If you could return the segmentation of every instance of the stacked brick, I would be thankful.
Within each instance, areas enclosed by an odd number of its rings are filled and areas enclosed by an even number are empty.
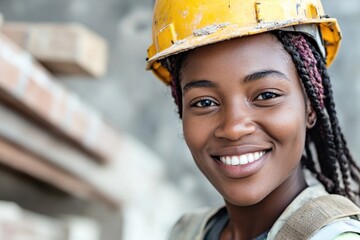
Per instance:
[[[96,78],[102,77],[106,71],[107,45],[105,40],[80,25],[12,23],[3,22],[0,14],[0,167],[4,166],[43,182],[74,197],[88,201],[96,200],[113,208],[119,208],[119,200],[103,189],[101,183],[97,183],[94,176],[88,176],[90,171],[95,174],[101,173],[113,162],[121,144],[118,133],[102,119],[99,113],[85,103],[74,93],[63,87],[59,81],[55,80],[55,75],[75,75]],[[72,221],[73,223],[27,212],[15,204],[0,201],[0,239],[13,240],[17,239],[56,240],[69,239],[99,239],[98,224],[86,221]],[[69,235],[83,236],[74,238]]]
[[[90,62],[100,58],[92,57],[86,53],[98,45],[98,49],[104,49],[101,42],[89,32],[85,33],[78,25],[18,24],[5,22],[0,33],[0,199],[17,203],[24,208],[19,210],[23,217],[13,219],[4,211],[10,207],[0,201],[0,239],[13,240],[17,239],[78,240],[121,239],[133,240],[144,239],[164,239],[167,231],[185,207],[192,208],[196,200],[187,198],[183,189],[173,185],[167,178],[167,172],[163,165],[163,161],[151,150],[128,134],[121,134],[121,138],[101,117],[96,111],[82,101],[79,97],[62,86],[60,80],[53,78],[55,74],[79,74],[94,78],[98,76],[84,60]],[[97,222],[90,224],[86,221],[64,222],[61,216],[68,214],[89,217]],[[42,216],[35,216],[24,209],[41,212]],[[162,215],[154,206],[161,205]],[[65,232],[69,233],[67,237],[60,234]],[[61,43],[56,43],[56,38],[61,39]],[[79,55],[88,57],[78,58]]]
[[[23,49],[29,52],[49,70],[53,73],[59,75],[79,75],[100,78],[105,74],[107,62],[107,45],[104,39],[88,30],[80,24],[53,24],[39,23],[35,24],[23,23],[6,23],[2,28],[2,32]]]
[[[21,208],[16,204],[10,202],[0,201],[0,239],[9,240],[16,240],[20,239],[29,240],[67,240],[76,239],[97,240],[99,236],[99,230],[96,224],[89,219],[82,218],[74,219],[69,218],[67,219],[57,219],[32,213]]]
[[[34,55],[29,52],[24,50],[2,33],[0,36],[0,89],[2,98],[10,103],[17,108],[49,127],[56,132],[64,136],[100,161],[107,161],[112,158],[112,154],[117,147],[118,142],[118,137],[114,132],[101,118],[96,112],[84,103],[74,94],[68,91],[59,84],[53,80],[49,72],[34,59]],[[47,51],[41,50],[41,47],[29,47],[41,44],[35,44],[36,40],[46,42],[46,40],[41,40],[41,29],[44,28],[44,37],[48,32],[48,38],[53,40],[59,33],[54,32],[55,37],[49,33],[50,25],[46,25],[46,27],[42,26],[38,29],[33,26],[30,27],[37,35],[31,41],[28,48],[35,51],[35,56],[41,56],[42,61],[55,63],[59,58],[56,51],[52,51],[51,43],[45,43],[47,46]],[[82,46],[86,42],[92,42],[93,48],[89,47],[85,50],[72,49],[68,51],[67,56],[73,51],[73,55],[78,55],[82,51],[83,58],[90,54],[85,53],[97,48],[105,49],[103,42],[94,40],[90,36],[82,27],[70,25],[69,29],[76,35],[82,35],[85,31],[88,35],[79,38],[88,39],[75,41],[76,37],[67,39],[68,43],[61,43],[64,45],[77,45]],[[9,33],[17,31],[20,27],[16,24],[5,25],[2,28],[15,39],[17,38]],[[71,57],[67,59],[63,58],[63,63],[57,63],[60,65],[67,61],[70,66],[72,62]],[[63,32],[67,29],[64,25],[60,27]],[[73,69],[77,69],[78,64],[74,62]],[[21,30],[27,25],[21,24]],[[60,26],[52,26],[56,29]],[[13,25],[15,30],[11,31]],[[87,47],[78,47],[84,49]],[[96,59],[95,63],[100,59]]]
[[[66,238],[66,230],[65,225],[53,219],[32,215],[22,210],[20,207],[13,203],[0,201],[0,239],[15,240],[15,239],[38,240],[52,239],[65,240]]]

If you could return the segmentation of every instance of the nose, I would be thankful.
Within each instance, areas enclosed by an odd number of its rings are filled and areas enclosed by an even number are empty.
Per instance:
[[[223,113],[221,114],[219,124],[214,133],[217,138],[221,138],[226,139],[233,141],[239,140],[244,136],[252,134],[256,131],[256,125],[251,114],[249,109],[245,110],[244,108],[237,107],[233,107],[226,110],[224,109]]]

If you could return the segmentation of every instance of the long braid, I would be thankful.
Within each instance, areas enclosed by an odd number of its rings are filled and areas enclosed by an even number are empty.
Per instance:
[[[182,118],[182,99],[181,101],[182,93],[180,83],[180,74],[181,74],[180,70],[183,66],[186,55],[186,53],[182,53],[177,55],[169,57],[161,61],[161,64],[166,67],[169,71],[171,75],[171,79],[170,83],[171,93],[174,99],[175,103],[178,107],[178,113],[180,118]]]
[[[312,80],[315,76],[309,74],[315,70],[310,70],[307,68],[314,68],[309,61],[305,63],[307,57],[309,58],[307,49],[304,49],[304,41],[301,35],[297,35],[297,36],[283,32],[275,32],[275,33],[279,40],[283,43],[285,50],[289,53],[293,60],[297,69],[300,78],[304,86],[304,88],[313,108],[317,114],[318,121],[314,128],[320,128],[322,133],[320,136],[325,139],[327,138],[327,141],[318,141],[311,136],[307,136],[314,142],[317,151],[319,149],[327,150],[327,154],[319,152],[318,157],[321,171],[317,173],[317,177],[325,186],[329,192],[340,192],[336,162],[336,153],[335,146],[333,142],[333,136],[330,124],[329,124],[320,102],[318,94],[313,85]],[[332,184],[330,185],[328,181],[324,179],[331,179]],[[323,158],[327,155],[328,159]],[[325,146],[321,143],[326,143],[326,146]],[[331,163],[330,167],[327,163]]]
[[[351,185],[350,181],[351,169],[350,165],[354,165],[355,169],[357,167],[353,159],[348,150],[347,145],[340,127],[338,119],[336,115],[335,104],[331,85],[330,78],[326,69],[325,62],[324,58],[316,51],[315,47],[309,44],[313,52],[317,59],[318,67],[321,71],[320,71],[323,82],[325,92],[324,92],[327,97],[325,100],[325,105],[328,113],[335,138],[334,140],[337,147],[338,156],[342,179],[346,196],[353,199],[352,192],[350,185]],[[356,182],[360,182],[358,180],[354,179]]]
[[[305,90],[320,121],[313,129],[309,131],[309,136],[315,145],[321,172],[314,171],[313,163],[309,161],[304,161],[308,169],[315,173],[317,177],[325,186],[329,192],[345,195],[355,201],[354,191],[351,190],[351,179],[354,184],[359,185],[360,173],[359,168],[351,156],[337,119],[331,86],[324,59],[307,38],[300,34],[296,34],[280,32],[274,33],[283,44],[285,49],[292,57],[305,88]],[[315,64],[309,64],[309,59],[315,60]],[[309,150],[309,142],[305,148]],[[326,180],[331,179],[331,184]],[[312,95],[316,92],[317,96]],[[313,81],[309,81],[312,77]],[[306,154],[309,155],[308,150]],[[319,75],[321,76],[319,81]],[[324,175],[326,179],[323,179]],[[328,149],[328,151],[323,150]]]
[[[348,150],[347,145],[342,133],[336,113],[335,105],[330,78],[326,69],[324,58],[322,58],[320,54],[316,51],[315,47],[310,44],[309,45],[312,51],[316,57],[318,65],[318,69],[320,69],[321,76],[323,80],[324,90],[325,95],[328,96],[325,100],[325,105],[328,113],[335,138],[335,145],[337,146],[337,150],[340,168],[341,169],[342,177],[343,182],[345,191],[348,197],[352,197],[349,195],[351,191],[350,186],[351,185],[350,180],[351,168],[348,166],[355,163],[353,159]],[[356,167],[356,163],[354,166]]]

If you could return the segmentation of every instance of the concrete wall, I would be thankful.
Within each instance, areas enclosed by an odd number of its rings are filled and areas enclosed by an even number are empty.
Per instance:
[[[59,22],[78,22],[83,23],[106,38],[109,42],[110,52],[108,73],[102,80],[94,80],[75,78],[62,78],[58,80],[69,88],[74,90],[89,104],[93,106],[116,128],[123,132],[131,134],[142,141],[164,159],[163,167],[166,173],[166,180],[173,183],[175,187],[170,191],[177,191],[190,195],[192,200],[184,209],[204,205],[215,205],[222,201],[196,169],[182,138],[181,123],[177,117],[175,108],[167,88],[157,81],[153,75],[144,70],[146,49],[150,42],[151,28],[151,6],[154,1],[146,0],[41,0],[0,0],[0,10],[7,21],[13,20]],[[358,145],[360,141],[360,101],[356,98],[360,93],[360,67],[358,59],[360,58],[360,32],[357,24],[360,20],[360,2],[356,0],[339,1],[333,0],[325,0],[324,4],[326,11],[338,19],[342,28],[344,39],[338,58],[330,69],[337,105],[338,114],[350,147],[355,158],[360,160],[360,149]]]
[[[360,160],[360,150],[359,146],[360,140],[360,102],[356,99],[360,92],[360,66],[359,62],[360,54],[360,32],[358,26],[360,19],[360,2],[356,0],[338,1],[332,0],[324,1],[324,6],[332,16],[338,19],[343,35],[342,45],[337,59],[330,69],[330,75],[332,80],[337,108],[338,116],[353,155],[359,163]]]

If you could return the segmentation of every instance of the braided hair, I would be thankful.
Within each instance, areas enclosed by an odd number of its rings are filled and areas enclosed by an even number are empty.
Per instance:
[[[313,109],[316,112],[317,120],[313,128],[307,130],[304,153],[301,160],[303,166],[312,172],[316,177],[324,186],[329,193],[338,194],[345,196],[359,204],[360,178],[360,169],[352,157],[347,146],[343,133],[342,133],[336,113],[332,89],[324,58],[315,46],[312,39],[301,33],[278,31],[271,32],[282,44],[285,50],[291,57],[295,65],[303,86]],[[170,84],[172,95],[178,108],[180,119],[182,116],[182,103],[181,98],[182,94],[180,84],[180,74],[187,54],[186,52],[163,59],[162,63],[170,72],[172,80]]]

